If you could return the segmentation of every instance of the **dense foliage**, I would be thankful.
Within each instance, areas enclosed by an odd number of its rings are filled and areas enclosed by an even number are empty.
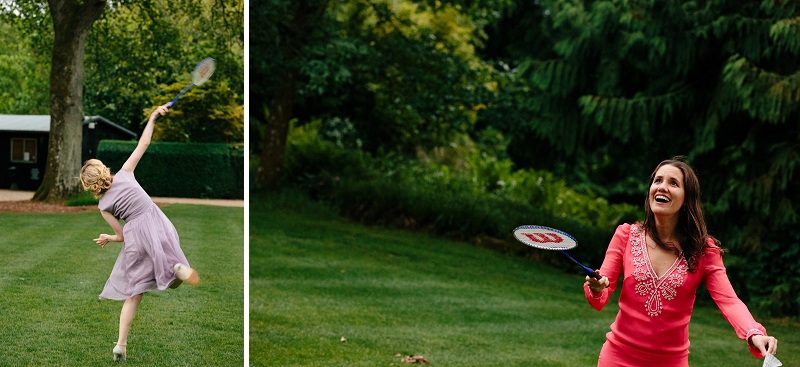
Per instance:
[[[296,84],[296,116],[304,120],[311,116],[350,121],[370,152],[380,149],[413,151],[417,146],[433,146],[447,142],[451,131],[466,131],[475,121],[482,95],[486,94],[489,69],[475,54],[475,46],[480,44],[478,28],[485,20],[469,16],[461,5],[444,2],[429,4],[410,1],[353,1],[337,2],[317,1],[291,2],[274,0],[251,2],[253,33],[251,59],[255,112],[253,116],[256,126],[267,122],[262,110],[276,92],[281,74],[293,69],[298,74]],[[319,22],[302,25],[308,29],[304,39],[292,39],[293,27],[299,27],[300,11],[313,11]],[[296,45],[290,42],[304,42]]]
[[[217,67],[211,82],[224,93],[224,98],[208,94],[208,100],[196,101],[209,111],[225,111],[233,109],[231,100],[243,110],[244,100],[244,5],[242,1],[219,1],[209,2],[148,0],[144,1],[122,1],[110,6],[93,25],[88,38],[85,56],[84,109],[88,115],[100,115],[134,131],[141,131],[140,122],[147,117],[156,100],[175,97],[175,84],[185,83],[196,64],[205,57],[214,57]],[[21,17],[5,9],[0,9],[0,28],[5,42],[0,47],[0,59],[9,61],[0,63],[0,84],[0,114],[48,114],[50,54],[53,44],[52,21],[48,12],[37,12],[37,1],[27,1],[14,4]],[[236,134],[226,133],[216,138],[216,142],[243,141],[243,132]],[[243,125],[243,113],[230,117],[226,125],[233,127]]]
[[[210,82],[224,84],[239,105],[244,104],[244,1],[216,1],[210,2],[149,0],[141,2],[132,2],[110,9],[94,25],[88,41],[87,54],[86,109],[97,115],[101,115],[136,131],[140,131],[139,122],[148,115],[141,112],[155,104],[156,97],[174,97],[175,93],[172,84],[189,81],[189,75],[199,61],[207,57],[214,57],[217,67]],[[226,109],[229,102],[208,94],[209,99],[202,102],[209,109]],[[182,101],[176,108],[184,106]],[[195,89],[208,88],[204,85]]]
[[[0,102],[0,107],[15,108],[23,115],[46,109],[51,117],[46,171],[33,200],[63,200],[79,190],[75,177],[80,166],[81,122],[86,115],[101,115],[135,131],[139,130],[136,122],[141,119],[140,112],[160,92],[155,86],[163,82],[174,83],[176,78],[189,72],[186,68],[207,56],[215,57],[221,65],[217,79],[243,92],[243,2],[237,0],[224,2],[208,2],[148,0],[144,1],[66,0],[20,0],[0,3],[0,19],[15,26],[20,36],[16,44],[23,44],[22,50],[33,47],[41,55],[49,54],[49,79],[44,79],[45,74],[29,76],[37,82],[29,84],[36,88],[47,85],[49,92],[47,101],[36,101],[41,94],[28,92],[24,97],[32,97],[22,106]],[[29,61],[40,62],[45,58],[22,58]],[[216,111],[229,109],[225,106],[213,106]],[[0,97],[7,99],[17,96],[5,94]],[[229,141],[233,136],[224,136],[223,141]],[[242,115],[228,114],[234,119]]]
[[[588,3],[561,1],[542,1],[534,4],[518,2],[489,33],[490,44],[484,56],[509,62],[516,69],[503,98],[489,108],[479,124],[492,126],[514,138],[508,150],[517,165],[550,170],[567,179],[574,188],[588,188],[614,201],[638,202],[645,189],[647,175],[658,161],[679,154],[688,155],[699,173],[711,230],[734,255],[745,256],[755,252],[748,270],[773,266],[761,253],[794,254],[797,241],[790,228],[797,224],[798,193],[793,173],[800,160],[798,125],[800,101],[800,10],[796,2],[773,1],[753,2],[718,1],[706,2],[629,2],[595,1]],[[759,298],[763,306],[797,315],[800,310],[798,299],[788,300],[780,294],[800,292],[798,277],[777,277],[767,271],[755,273],[742,293]],[[780,285],[767,285],[772,279]]]
[[[465,136],[455,145],[426,152],[420,151],[414,159],[395,154],[376,157],[362,150],[344,147],[324,138],[319,132],[321,121],[315,122],[292,129],[288,138],[286,176],[287,184],[331,205],[348,217],[371,224],[377,223],[411,229],[433,231],[499,250],[542,259],[575,271],[574,264],[545,252],[535,251],[511,239],[511,232],[518,225],[535,223],[560,228],[580,237],[582,245],[574,252],[590,264],[600,266],[606,243],[617,223],[637,220],[640,211],[631,205],[611,205],[604,199],[575,192],[548,172],[529,170],[512,171],[510,159],[496,156],[491,147],[502,146],[502,136],[488,131],[482,140],[476,143]]]
[[[313,184],[339,178],[341,187],[356,173],[385,192],[393,192],[384,176],[390,173],[400,192],[430,191],[462,193],[477,200],[487,194],[525,202],[603,229],[631,216],[615,215],[614,202],[640,206],[648,185],[647,177],[660,160],[686,154],[699,175],[710,229],[730,251],[726,256],[732,281],[743,298],[775,314],[800,314],[800,282],[792,267],[796,256],[798,193],[794,170],[800,163],[800,54],[800,6],[792,1],[737,2],[733,1],[600,1],[580,2],[560,0],[475,2],[393,1],[286,1],[251,2],[251,24],[255,24],[251,56],[253,108],[253,153],[267,152],[282,159],[266,162],[262,153],[260,172],[283,166],[286,151],[287,172],[276,172],[289,183],[317,193],[320,189]],[[309,143],[303,152],[283,147],[291,120],[299,126],[313,121],[320,136],[342,150],[324,149],[325,143]],[[561,207],[537,200],[537,182],[553,192],[570,192],[581,198]],[[279,115],[284,127],[277,129],[269,123]],[[588,208],[596,196],[605,204]],[[326,153],[314,156],[314,145]],[[605,213],[587,219],[586,212]]]
[[[256,184],[273,187],[283,165],[283,154],[289,121],[293,118],[323,118],[329,126],[342,122],[351,124],[364,149],[372,152],[383,151],[413,152],[417,147],[431,147],[447,143],[452,134],[470,130],[483,106],[481,100],[495,87],[490,76],[491,68],[475,56],[475,47],[480,45],[480,28],[491,18],[485,9],[503,4],[503,0],[482,2],[368,1],[299,1],[266,0],[250,2],[252,40],[250,58],[253,131],[262,131],[252,143],[262,154]]]
[[[0,114],[46,114],[49,110],[46,103],[48,96],[48,85],[47,78],[49,61],[44,61],[47,57],[39,50],[32,46],[27,37],[23,36],[22,32],[0,18]]]
[[[167,115],[160,117],[154,128],[153,140],[173,142],[216,142],[235,143],[244,141],[244,106],[236,102],[237,96],[225,83],[209,80],[200,87],[193,87],[185,93]],[[189,80],[179,81],[170,85],[161,87],[166,93],[155,98],[153,102],[158,105],[167,103],[187,85]],[[148,116],[155,107],[145,108],[144,114]],[[148,120],[143,120],[141,124],[145,125]]]

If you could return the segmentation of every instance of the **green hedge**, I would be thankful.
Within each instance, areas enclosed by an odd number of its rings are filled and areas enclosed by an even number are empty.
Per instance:
[[[245,181],[245,155],[243,146],[234,146],[229,148],[230,156],[230,162],[233,174],[234,182],[230,197],[238,199],[244,199]]]
[[[244,183],[243,172],[243,148],[230,148],[227,144],[209,143],[183,143],[153,142],[148,148],[135,170],[137,180],[149,195],[156,196],[198,198],[243,198]],[[114,172],[118,171],[136,147],[137,141],[126,141],[104,140],[99,144],[97,157]]]
[[[558,252],[541,250],[528,247],[516,241],[511,232],[519,225],[542,225],[560,229],[575,236],[580,246],[568,252],[574,257],[591,268],[599,268],[605,255],[605,251],[614,233],[614,229],[605,230],[592,227],[568,218],[561,218],[522,202],[495,196],[477,196],[469,194],[436,191],[417,185],[387,180],[376,180],[366,181],[342,179],[334,182],[327,182],[322,186],[330,186],[324,197],[346,216],[368,224],[380,224],[426,230],[465,240],[475,241],[477,245],[536,259],[577,274],[581,273],[581,269]]]

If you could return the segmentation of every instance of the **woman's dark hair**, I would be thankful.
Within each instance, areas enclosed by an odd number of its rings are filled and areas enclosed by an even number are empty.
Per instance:
[[[679,218],[676,230],[677,239],[681,242],[684,255],[687,262],[689,272],[695,272],[699,258],[707,244],[706,239],[710,237],[719,248],[720,242],[708,234],[701,203],[699,181],[693,169],[684,161],[685,157],[677,156],[671,159],[665,160],[658,165],[650,176],[650,185],[652,185],[656,173],[662,166],[669,165],[676,167],[683,173],[684,179],[683,185],[685,197],[683,205],[679,211]],[[660,248],[680,255],[680,250],[675,246],[665,242],[660,239],[656,226],[654,214],[650,206],[650,192],[648,187],[648,192],[645,202],[645,219],[643,225],[645,230]]]

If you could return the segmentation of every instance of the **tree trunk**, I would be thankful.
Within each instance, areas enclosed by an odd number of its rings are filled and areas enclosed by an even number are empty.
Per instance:
[[[256,186],[269,190],[276,190],[279,186],[284,166],[285,149],[292,112],[297,90],[296,71],[288,71],[279,81],[276,87],[274,96],[270,104],[269,111],[270,115],[267,120],[261,156],[257,173]]]
[[[290,67],[280,78],[275,88],[274,95],[269,105],[269,115],[266,125],[266,130],[263,140],[261,157],[256,175],[256,187],[271,190],[278,189],[284,166],[284,160],[286,143],[289,127],[298,86],[298,69]],[[280,27],[283,46],[280,50],[284,60],[299,60],[304,56],[301,51],[308,40],[309,36],[314,29],[318,28],[328,6],[329,0],[298,0],[288,25]]]
[[[50,112],[51,120],[47,162],[42,184],[35,194],[33,200],[54,201],[65,199],[79,191],[79,171],[81,164],[82,122],[84,117],[83,104],[84,56],[87,35],[92,24],[102,13],[106,6],[106,1],[98,0],[88,0],[81,2],[74,0],[48,0],[54,27],[54,44],[52,54],[52,66],[50,80]]]

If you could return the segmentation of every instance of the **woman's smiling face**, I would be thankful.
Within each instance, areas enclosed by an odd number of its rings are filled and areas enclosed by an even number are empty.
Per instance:
[[[674,166],[667,164],[658,169],[651,184],[649,192],[650,207],[653,213],[657,217],[665,217],[678,214],[684,202],[685,193],[684,190],[684,176],[681,170]]]

